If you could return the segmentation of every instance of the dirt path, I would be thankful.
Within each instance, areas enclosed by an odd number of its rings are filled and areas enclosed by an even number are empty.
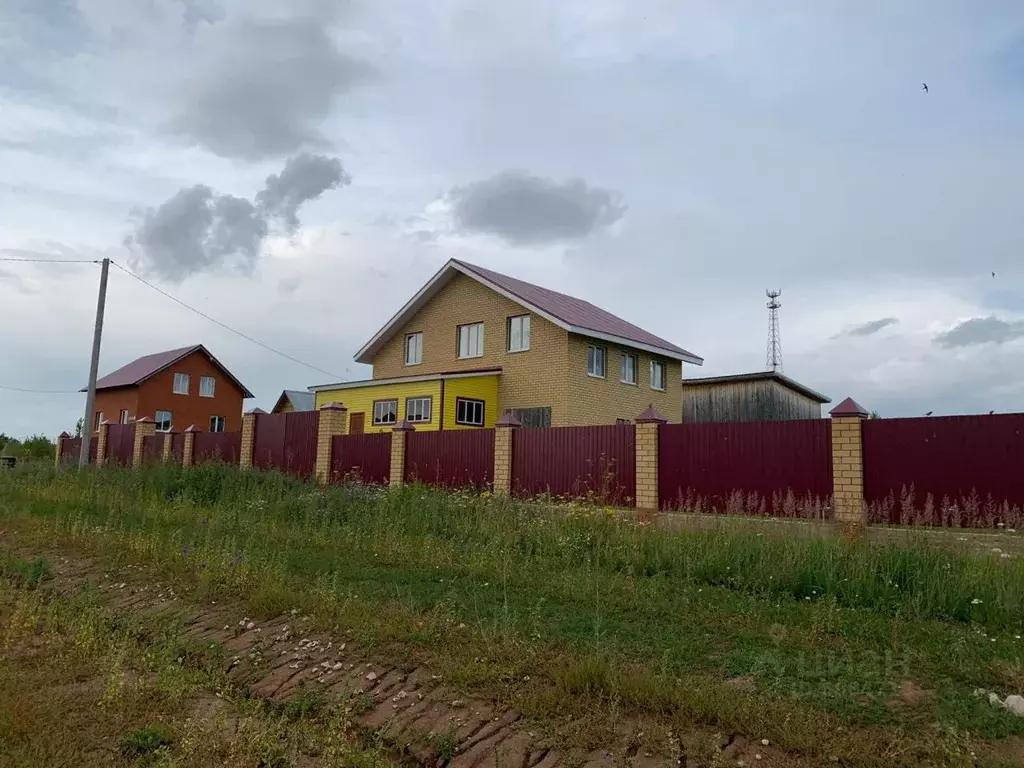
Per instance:
[[[185,635],[195,643],[221,646],[233,684],[257,697],[282,702],[313,691],[348,702],[356,726],[375,736],[391,751],[424,766],[460,768],[554,768],[561,766],[601,768],[664,766],[691,768],[715,765],[781,766],[809,764],[798,756],[788,755],[743,734],[717,734],[701,728],[678,736],[655,732],[638,722],[623,722],[606,747],[589,752],[558,750],[512,710],[500,708],[492,702],[458,695],[439,677],[424,667],[407,668],[379,663],[343,635],[308,631],[308,617],[295,613],[272,617],[250,617],[232,604],[196,605],[152,574],[146,566],[126,566],[112,570],[91,559],[48,553],[54,577],[43,588],[69,597],[90,586],[105,596],[104,605],[114,613],[147,616],[169,613],[184,616]],[[2,547],[11,551],[14,542],[7,538]],[[17,554],[35,556],[36,551]]]

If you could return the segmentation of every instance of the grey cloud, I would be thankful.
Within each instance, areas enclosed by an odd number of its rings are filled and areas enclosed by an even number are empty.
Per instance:
[[[262,244],[269,232],[271,220],[281,219],[290,235],[299,225],[297,214],[301,204],[350,181],[339,160],[320,156],[302,155],[288,160],[282,172],[268,177],[264,189],[257,193],[254,201],[215,192],[204,184],[182,189],[158,207],[139,212],[137,227],[124,243],[131,249],[130,265],[142,272],[178,282],[195,273],[223,267],[245,274],[251,274],[259,258]]]
[[[979,345],[989,343],[1001,344],[1024,337],[1024,321],[1006,321],[994,316],[978,318],[972,318],[956,325],[951,329],[936,336],[934,340],[939,346],[947,348],[955,348]]]
[[[853,327],[847,333],[852,336],[869,336],[874,334],[889,326],[899,323],[898,318],[892,317],[886,317],[861,324]]]
[[[344,170],[339,159],[304,153],[288,159],[282,172],[267,177],[264,189],[256,195],[256,203],[267,216],[280,219],[289,232],[294,232],[299,226],[297,215],[298,209],[305,201],[317,198],[326,191],[351,183],[351,178]]]
[[[458,225],[464,232],[495,235],[514,245],[535,245],[568,240],[578,240],[621,219],[626,210],[618,193],[598,187],[589,187],[581,178],[560,182],[518,171],[507,171],[493,177],[450,190],[447,197]]]
[[[221,156],[251,160],[280,156],[305,148],[332,146],[320,127],[333,108],[336,98],[367,78],[372,70],[366,63],[339,51],[324,20],[312,16],[284,20],[239,22],[223,28],[224,42],[213,59],[195,72],[173,119],[168,126],[170,132],[204,147]]]

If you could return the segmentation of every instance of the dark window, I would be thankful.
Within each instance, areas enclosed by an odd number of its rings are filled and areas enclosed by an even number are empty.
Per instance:
[[[210,420],[210,432],[225,432],[225,417],[221,416],[213,416]]]
[[[484,401],[459,398],[456,398],[456,423],[461,425],[476,426],[484,426],[485,405]]]
[[[551,426],[551,407],[535,407],[533,408],[512,409],[511,412],[520,422],[522,427],[527,428],[547,428]]]
[[[172,412],[168,411],[159,410],[155,412],[156,431],[166,432],[172,428]]]
[[[129,424],[129,413],[127,409],[122,409],[120,412],[120,424]]]
[[[627,425],[631,424],[631,420],[629,419],[617,418],[615,423],[618,425]]]
[[[391,400],[374,401],[373,425],[388,425],[397,423],[398,402],[395,398]]]

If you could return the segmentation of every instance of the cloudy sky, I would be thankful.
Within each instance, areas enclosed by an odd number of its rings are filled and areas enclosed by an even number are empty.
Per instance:
[[[505,4],[449,0],[306,0],[6,0],[0,7],[0,258],[113,259],[179,299],[318,370],[276,356],[170,301],[120,270],[112,269],[100,373],[146,353],[203,341],[269,408],[280,390],[368,375],[351,356],[444,261],[454,256],[586,298],[706,358],[704,369],[686,367],[688,377],[763,369],[767,328],[764,289],[781,287],[784,372],[838,401],[848,395],[890,416],[1024,410],[1024,265],[1020,181],[1024,176],[1024,7],[1019,2],[751,0],[525,0]],[[92,263],[61,265],[0,261],[0,431],[16,434],[70,430],[82,409],[82,396],[12,390],[76,390],[86,382],[98,270]]]

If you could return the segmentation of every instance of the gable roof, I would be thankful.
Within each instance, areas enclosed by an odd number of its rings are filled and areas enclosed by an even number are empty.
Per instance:
[[[586,301],[458,260],[451,259],[389,321],[354,357],[357,362],[369,364],[382,346],[421,308],[458,274],[463,274],[571,333],[587,336],[698,365],[703,365],[703,359]]]
[[[709,377],[684,379],[683,388],[707,385],[763,381],[773,381],[803,396],[822,404],[831,403],[830,398],[776,371],[759,371],[757,372]]]
[[[201,352],[235,384],[243,393],[243,398],[250,398],[254,395],[238,381],[202,344],[199,344],[143,356],[99,379],[96,385],[97,390],[136,386],[195,352]],[[80,392],[86,392],[88,388],[82,388]]]
[[[294,410],[298,412],[315,410],[315,394],[307,391],[288,390],[284,390],[273,407],[272,412],[276,412],[278,408],[282,406],[285,400],[290,402]]]

